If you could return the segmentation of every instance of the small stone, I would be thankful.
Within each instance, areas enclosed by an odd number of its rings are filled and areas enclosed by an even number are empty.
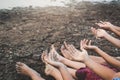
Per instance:
[[[35,60],[39,60],[40,58],[40,54],[34,54],[32,58]]]

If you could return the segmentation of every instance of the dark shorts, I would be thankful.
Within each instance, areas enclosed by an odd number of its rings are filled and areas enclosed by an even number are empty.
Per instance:
[[[101,77],[96,74],[90,69],[87,67],[83,67],[85,68],[80,68],[80,69],[76,71],[76,75],[78,79],[79,80],[103,80]],[[107,67],[115,71],[115,72],[119,72],[117,71],[119,70],[111,66],[106,64],[107,65],[103,65],[102,63],[102,65]]]

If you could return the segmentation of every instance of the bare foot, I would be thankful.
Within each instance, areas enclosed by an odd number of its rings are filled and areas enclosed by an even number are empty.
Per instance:
[[[56,61],[61,61],[65,58],[59,54],[56,50],[54,46],[55,45],[51,45],[50,56],[51,54],[51,53],[56,55],[56,56],[58,60]]]
[[[55,68],[49,64],[46,64],[45,67],[45,74],[47,75],[51,75],[51,73],[55,70],[53,69],[57,69]]]
[[[50,64],[46,64],[45,69],[45,74],[48,75],[52,76],[57,80],[63,80],[62,76],[59,70],[51,65]]]
[[[44,58],[47,54],[47,51],[43,51],[42,55],[41,56],[42,62],[46,64],[44,65],[48,64],[44,59]]]
[[[31,73],[33,74],[37,74],[35,75],[39,76],[41,75],[34,70],[29,67],[25,64],[20,62],[17,62],[16,65],[16,69],[18,73],[29,76],[31,77]]]

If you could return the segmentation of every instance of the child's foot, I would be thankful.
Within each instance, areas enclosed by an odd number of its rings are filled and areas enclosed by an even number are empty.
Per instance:
[[[61,61],[65,58],[61,56],[56,50],[53,44],[52,46],[51,44],[51,48],[50,53],[51,53],[55,54],[58,60],[59,61]]]
[[[46,75],[50,75],[53,71],[55,68],[49,64],[46,64],[45,67],[45,73]]]
[[[62,77],[62,76],[59,70],[51,65],[50,64],[46,64],[45,73],[47,75],[53,76],[56,80],[63,80]]]
[[[34,70],[29,67],[25,64],[20,62],[17,62],[16,65],[16,69],[18,73],[29,76],[31,77],[31,73],[33,74],[37,74],[35,75],[39,76],[41,75]]]

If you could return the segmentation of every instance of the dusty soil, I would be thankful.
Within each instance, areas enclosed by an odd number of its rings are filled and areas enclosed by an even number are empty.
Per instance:
[[[33,9],[32,7],[26,8],[14,8],[11,10],[0,10],[0,80],[29,80],[29,78],[25,76],[17,74],[15,68],[15,62],[20,61],[25,63],[40,73],[42,77],[46,78],[48,80],[52,80],[54,79],[48,76],[45,76],[44,71],[44,65],[41,60],[40,58],[42,51],[47,49],[51,46],[50,45],[54,43],[59,53],[60,53],[59,49],[63,41],[67,41],[69,43],[74,44],[78,49],[79,47],[79,42],[80,40],[85,38],[92,39],[95,45],[99,46],[102,49],[108,53],[113,56],[119,56],[120,50],[104,39],[95,39],[95,38],[91,32],[90,29],[91,26],[97,27],[94,23],[99,21],[101,20],[105,21],[109,21],[116,25],[120,25],[120,5],[116,3],[116,4],[112,3],[108,4],[98,3],[100,4],[94,4],[88,2],[84,3],[80,3],[75,6],[66,8],[64,7],[53,7],[39,8],[35,8]],[[97,55],[97,54],[89,50],[89,54],[93,55]],[[112,33],[110,34],[114,36],[119,37]]]

